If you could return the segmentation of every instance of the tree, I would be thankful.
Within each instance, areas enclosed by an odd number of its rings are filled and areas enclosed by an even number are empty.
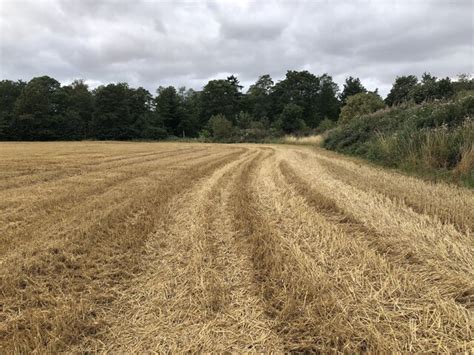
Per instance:
[[[128,84],[124,83],[110,84],[106,86],[100,86],[94,91],[95,97],[95,105],[92,122],[92,127],[95,137],[101,139],[116,139],[120,140],[133,138],[138,136],[135,126],[137,117],[131,111],[134,91],[129,88]]]
[[[62,89],[58,81],[48,76],[44,76],[34,78],[25,86],[15,103],[14,112],[14,116],[12,124],[12,132],[18,139],[27,140],[46,140],[63,138],[63,134],[65,114],[67,106],[67,95]]]
[[[412,97],[412,93],[418,82],[417,76],[412,75],[407,76],[403,76],[397,77],[385,101],[387,105],[391,106],[403,103],[409,101]]]
[[[65,115],[69,132],[65,133],[65,138],[74,139],[78,139],[90,136],[90,126],[94,107],[93,96],[89,89],[87,84],[82,80],[76,80],[70,85],[62,88],[66,96],[66,111]]]
[[[195,91],[191,89],[186,90],[184,87],[180,88],[178,94],[181,102],[180,109],[181,117],[180,122],[178,126],[178,131],[182,133],[185,137],[194,137],[198,136],[200,125],[199,119],[201,106],[200,99],[200,93]]]
[[[437,94],[438,98],[449,98],[453,96],[454,94],[454,86],[449,77],[445,77],[447,78],[441,79],[437,82]]]
[[[20,80],[15,82],[10,80],[2,80],[0,83],[0,138],[13,139],[15,138],[10,131],[10,126],[12,125],[14,114],[15,103],[19,96],[20,96],[23,89],[26,85],[26,83]]]
[[[451,81],[448,77],[444,79],[439,80],[434,76],[428,73],[424,73],[421,82],[419,83],[412,89],[411,96],[415,103],[420,103],[426,101],[430,101],[438,99],[449,98],[454,94],[454,90]]]
[[[340,101],[341,101],[342,105],[345,105],[348,98],[349,97],[355,95],[359,93],[363,93],[367,92],[366,88],[363,86],[359,78],[354,78],[350,75],[348,78],[347,77],[343,86],[343,90],[339,97]]]
[[[368,114],[376,111],[385,107],[384,103],[380,96],[374,93],[370,92],[368,93],[360,93],[349,97],[346,104],[342,109],[339,117],[339,121],[343,123],[347,122],[354,118],[364,114]]]
[[[291,133],[296,132],[301,130],[305,128],[305,123],[303,119],[303,114],[304,110],[299,106],[293,103],[288,103],[284,108],[279,118],[280,122],[280,126],[282,130],[286,133]]]
[[[472,78],[470,74],[459,74],[457,79],[456,81],[452,83],[454,93],[455,92],[474,90],[474,78]]]
[[[170,86],[166,88],[160,87],[157,91],[158,95],[155,99],[155,109],[157,114],[161,119],[164,125],[168,132],[176,136],[180,136],[180,123],[181,117],[180,106],[181,104],[180,99],[176,90],[173,86]]]
[[[220,140],[228,138],[232,136],[233,132],[233,126],[232,122],[228,120],[225,116],[220,114],[214,115],[209,119],[208,125],[213,136],[216,140]]]
[[[272,113],[274,117],[278,116],[288,104],[292,103],[297,105],[303,110],[302,117],[306,125],[313,128],[317,127],[320,121],[327,117],[336,120],[339,112],[339,104],[337,98],[337,94],[338,88],[329,75],[325,74],[319,77],[312,74],[307,71],[288,71],[284,80],[277,83],[273,89],[271,94],[273,105]]]
[[[302,117],[308,127],[316,127],[322,117],[318,117],[318,99],[320,91],[320,79],[307,71],[288,71],[284,80],[277,83],[271,93],[273,110],[272,115],[276,117],[281,114],[286,106],[291,103],[299,106],[302,110]]]
[[[244,129],[250,128],[251,124],[254,120],[253,116],[247,112],[241,111],[236,117],[236,123],[239,128]]]
[[[270,116],[271,112],[271,106],[272,104],[270,94],[272,90],[274,83],[270,75],[266,74],[259,77],[255,84],[251,85],[245,96],[246,103],[244,105],[247,110],[252,113],[252,114],[258,121],[262,121],[266,118]]]
[[[207,83],[202,92],[200,97],[201,99],[201,122],[205,123],[211,116],[220,114],[233,119],[240,110],[241,88],[237,79],[235,76],[231,76],[225,80],[212,80]]]
[[[324,73],[320,78],[320,89],[319,96],[317,101],[318,105],[317,104],[318,119],[319,117],[318,126],[322,119],[327,118],[336,121],[339,115],[340,111],[340,103],[337,97],[337,93],[339,89],[337,84],[333,82],[332,77]]]

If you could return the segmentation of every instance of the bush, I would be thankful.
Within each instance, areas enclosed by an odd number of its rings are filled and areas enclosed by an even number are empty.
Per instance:
[[[165,128],[152,126],[147,126],[142,130],[141,135],[141,137],[145,139],[159,140],[165,138],[169,135],[168,134]]]
[[[224,140],[230,138],[233,134],[233,124],[222,115],[218,114],[213,116],[209,119],[208,125],[214,139],[219,140]]]
[[[327,118],[323,119],[325,120],[322,120],[316,129],[316,133],[322,133],[331,129],[335,127],[336,126],[336,122]]]
[[[352,119],[359,116],[366,114],[372,113],[376,111],[385,107],[384,103],[380,96],[374,93],[368,92],[370,93],[361,93],[348,97],[347,104],[343,107],[339,116],[339,122],[347,122]]]
[[[471,118],[474,114],[474,95],[464,95],[449,102],[434,102],[413,106],[407,105],[379,111],[371,114],[363,115],[341,124],[328,132],[324,144],[325,148],[363,157],[386,166],[397,167],[407,170],[426,171],[446,171],[463,178],[470,179],[472,167],[472,147],[474,140],[474,124]]]

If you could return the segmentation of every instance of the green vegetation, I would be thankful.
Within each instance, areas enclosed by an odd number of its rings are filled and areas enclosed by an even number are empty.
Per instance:
[[[326,148],[340,152],[360,156],[385,166],[400,168],[407,171],[432,177],[462,181],[469,186],[474,186],[474,152],[473,148],[474,138],[474,91],[461,91],[448,100],[436,101],[428,101],[420,104],[406,103],[369,114],[364,114],[344,120],[334,129],[328,132],[324,145]],[[417,92],[427,89],[420,85]]]
[[[34,78],[28,82],[4,80],[0,82],[0,140],[69,140],[92,139],[109,140],[198,138],[204,140],[234,142],[256,142],[279,137],[286,133],[299,133],[316,129],[322,121],[327,120],[334,122],[338,119],[341,103],[338,97],[338,87],[328,74],[317,76],[306,71],[288,71],[285,78],[275,84],[269,75],[263,75],[244,93],[238,79],[232,75],[225,79],[211,80],[199,91],[171,86],[157,88],[155,97],[144,88],[131,88],[125,83],[108,84],[90,91],[84,81],[77,81],[65,87],[56,80],[47,76]]]
[[[376,111],[385,107],[385,105],[383,101],[379,95],[374,93],[368,92],[370,93],[359,93],[349,97],[346,104],[342,109],[339,118],[340,122],[346,122],[350,120],[355,117],[366,114],[372,113]]]

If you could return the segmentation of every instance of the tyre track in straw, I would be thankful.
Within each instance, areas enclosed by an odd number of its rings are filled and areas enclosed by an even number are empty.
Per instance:
[[[374,168],[361,164],[357,164],[345,158],[335,156],[331,158],[326,156],[327,152],[313,151],[315,154],[302,153],[306,157],[310,157],[317,160],[334,178],[361,189],[365,191],[374,190],[388,197],[394,202],[402,203],[412,208],[415,212],[439,218],[444,223],[452,223],[462,234],[470,230],[471,235],[474,230],[474,194],[470,191],[456,186],[439,183],[432,183],[378,168]]]
[[[438,268],[437,272],[433,272],[433,266],[425,263],[423,259],[412,250],[405,250],[394,245],[386,236],[370,227],[363,224],[340,208],[332,198],[322,194],[316,190],[311,188],[306,181],[305,181],[292,170],[286,161],[279,162],[279,168],[287,183],[293,187],[305,200],[306,202],[329,221],[339,227],[344,233],[358,239],[368,247],[374,250],[390,262],[417,276],[428,287],[430,286],[439,291],[444,298],[458,303],[468,309],[472,309],[474,305],[474,284],[467,278],[461,278],[456,274],[451,274]]]
[[[107,351],[129,352],[156,351],[162,352],[187,351],[215,351],[232,352],[281,350],[281,344],[272,330],[253,285],[252,264],[246,257],[237,253],[235,236],[229,211],[229,185],[234,183],[240,167],[255,159],[258,150],[253,149],[247,155],[215,171],[213,175],[199,183],[193,190],[174,201],[169,208],[170,222],[150,242],[149,249],[150,271],[141,277],[137,290],[138,295],[132,299],[125,297],[124,302],[130,305],[131,313],[127,313],[109,333],[109,339],[104,341]],[[138,298],[144,299],[145,303],[139,303]]]
[[[464,309],[437,297],[436,291],[430,293],[402,270],[392,266],[382,257],[364,246],[340,229],[338,224],[327,220],[313,210],[297,192],[288,185],[278,168],[280,153],[278,148],[277,153],[265,159],[249,170],[254,172],[247,175],[250,181],[243,195],[241,207],[250,206],[249,211],[242,213],[242,208],[236,207],[237,214],[244,214],[244,218],[240,218],[243,240],[247,239],[247,247],[242,249],[252,254],[256,271],[256,281],[262,285],[261,294],[269,313],[277,322],[275,330],[284,341],[285,350],[300,351],[395,351],[440,351],[465,351],[470,348],[471,333],[469,329],[470,314]]]

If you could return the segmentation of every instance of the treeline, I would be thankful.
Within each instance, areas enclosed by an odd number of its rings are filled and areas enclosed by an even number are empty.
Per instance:
[[[275,83],[269,75],[263,75],[244,93],[238,79],[234,76],[208,82],[201,91],[172,87],[159,87],[154,95],[142,87],[132,88],[126,83],[110,84],[91,90],[81,79],[63,87],[57,80],[47,76],[37,77],[28,82],[4,80],[0,82],[0,140],[65,140],[98,139],[102,140],[161,139],[173,137],[193,137],[221,141],[257,141],[290,133],[297,134],[330,128],[340,119],[352,117],[354,113],[366,113],[387,105],[392,106],[407,101],[419,102],[452,97],[455,92],[472,87],[472,80],[464,76],[454,83],[448,78],[440,80],[428,74],[424,74],[420,82],[415,76],[397,77],[391,91],[384,102],[377,92],[369,92],[357,78],[347,77],[342,92],[329,74],[317,76],[307,71],[288,71],[284,79]]]

